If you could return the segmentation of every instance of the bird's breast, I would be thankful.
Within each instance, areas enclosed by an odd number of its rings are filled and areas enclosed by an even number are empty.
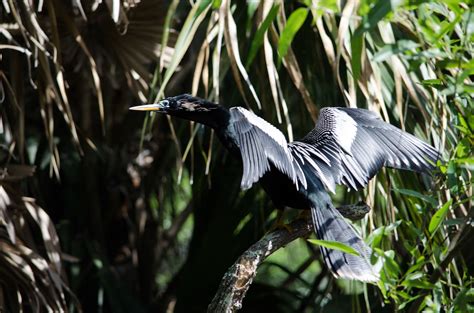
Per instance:
[[[297,209],[305,210],[309,209],[309,201],[307,195],[307,190],[302,188],[298,190],[292,181],[288,177],[288,176],[282,173],[272,165],[271,170],[264,174],[264,176],[259,180],[262,186],[274,204],[278,209],[282,209],[287,206]]]

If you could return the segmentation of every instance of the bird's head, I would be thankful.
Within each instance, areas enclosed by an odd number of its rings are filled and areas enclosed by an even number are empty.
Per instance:
[[[135,106],[131,107],[130,110],[143,111],[156,111],[167,114],[172,115],[177,115],[184,112],[208,112],[216,109],[220,106],[207,100],[192,96],[188,94],[183,94],[178,96],[170,97],[166,98],[162,100],[155,104],[150,104]]]
[[[143,111],[154,111],[185,119],[194,121],[213,127],[219,121],[215,121],[220,117],[219,113],[225,110],[219,105],[210,101],[189,95],[189,93],[177,96],[166,98],[155,104],[148,104],[131,107],[130,110]]]

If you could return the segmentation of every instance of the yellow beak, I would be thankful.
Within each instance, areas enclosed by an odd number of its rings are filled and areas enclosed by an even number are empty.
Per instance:
[[[135,106],[129,108],[129,110],[142,111],[157,111],[162,109],[162,107],[159,103],[157,104],[150,104]]]

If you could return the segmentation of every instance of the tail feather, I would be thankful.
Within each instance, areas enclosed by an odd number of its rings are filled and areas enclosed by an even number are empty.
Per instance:
[[[333,274],[337,277],[358,280],[368,282],[375,282],[379,280],[379,275],[375,271],[370,261],[371,250],[358,235],[356,231],[342,216],[334,207],[332,204],[328,203],[325,207],[312,207],[311,210],[314,227],[318,239],[332,241],[340,242],[353,248],[359,253],[359,256],[352,255],[341,251],[327,248],[321,246],[320,248],[325,262]]]

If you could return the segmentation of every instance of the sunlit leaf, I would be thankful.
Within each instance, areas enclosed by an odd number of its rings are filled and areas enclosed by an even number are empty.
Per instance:
[[[451,199],[445,203],[433,216],[430,221],[428,229],[431,234],[435,234],[434,233],[438,228],[448,213],[453,201]]]
[[[305,21],[308,14],[308,10],[304,8],[298,8],[291,14],[280,36],[279,42],[278,44],[279,60],[285,57],[294,37]]]
[[[313,244],[336,250],[350,254],[357,256],[359,256],[359,253],[353,248],[340,242],[334,241],[323,240],[313,239],[308,239],[309,242]]]

